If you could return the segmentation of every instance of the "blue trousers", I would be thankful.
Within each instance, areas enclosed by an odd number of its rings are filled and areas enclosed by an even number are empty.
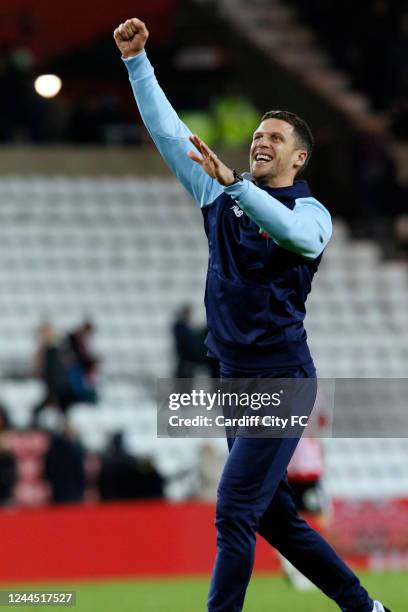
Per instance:
[[[239,612],[243,609],[245,594],[252,572],[257,532],[330,598],[334,600],[343,612],[372,612],[373,602],[354,574],[326,541],[298,515],[292,491],[287,480],[286,469],[298,443],[297,438],[259,438],[237,437],[228,439],[230,453],[223,470],[218,489],[216,511],[217,551],[208,600],[208,612]],[[302,366],[258,372],[234,370],[221,365],[221,378],[316,378],[315,366],[311,363]]]

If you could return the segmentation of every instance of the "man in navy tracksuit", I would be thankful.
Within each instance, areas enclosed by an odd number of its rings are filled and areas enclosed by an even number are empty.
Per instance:
[[[140,114],[152,138],[169,167],[202,208],[209,247],[209,261],[205,299],[209,332],[206,342],[209,354],[219,360],[222,378],[315,378],[316,374],[307,344],[303,321],[305,314],[305,302],[324,249],[331,236],[331,218],[326,208],[312,196],[306,183],[293,179],[307,164],[313,145],[313,138],[307,124],[293,113],[272,111],[264,116],[254,135],[250,151],[251,174],[244,178],[229,168],[196,136],[182,123],[160,88],[144,49],[149,34],[145,26],[139,19],[130,19],[115,30],[114,37],[124,59]],[[298,516],[291,490],[287,482],[286,469],[298,441],[294,438],[260,438],[238,437],[229,441],[230,453],[219,484],[216,513],[217,553],[208,601],[209,612],[241,612],[253,565],[256,531],[260,534],[327,595],[335,601],[343,612],[385,612],[382,604],[370,598],[358,579],[320,535]]]

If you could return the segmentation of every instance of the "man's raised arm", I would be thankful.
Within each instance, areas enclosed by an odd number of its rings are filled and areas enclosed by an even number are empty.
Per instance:
[[[223,190],[219,183],[205,173],[187,154],[192,149],[190,141],[191,132],[179,118],[160,87],[154,74],[154,70],[148,59],[144,49],[149,33],[144,23],[137,18],[127,20],[114,31],[114,38],[128,70],[133,91],[139,111],[145,125],[164,160],[193,198],[202,206],[211,204]]]

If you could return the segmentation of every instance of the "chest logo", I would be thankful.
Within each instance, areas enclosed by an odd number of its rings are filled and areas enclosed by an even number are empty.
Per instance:
[[[240,217],[245,213],[237,206],[239,205],[234,205],[229,209],[233,210],[236,217]]]

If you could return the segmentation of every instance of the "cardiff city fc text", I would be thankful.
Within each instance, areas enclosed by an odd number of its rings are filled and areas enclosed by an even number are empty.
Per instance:
[[[169,419],[170,426],[175,427],[251,427],[268,427],[286,429],[290,421],[290,427],[300,426],[305,428],[308,424],[308,416],[299,416],[293,415],[289,418],[271,416],[247,415],[241,417],[231,418],[227,418],[221,415],[214,418],[207,416],[199,415],[189,418],[176,415],[172,415]]]

